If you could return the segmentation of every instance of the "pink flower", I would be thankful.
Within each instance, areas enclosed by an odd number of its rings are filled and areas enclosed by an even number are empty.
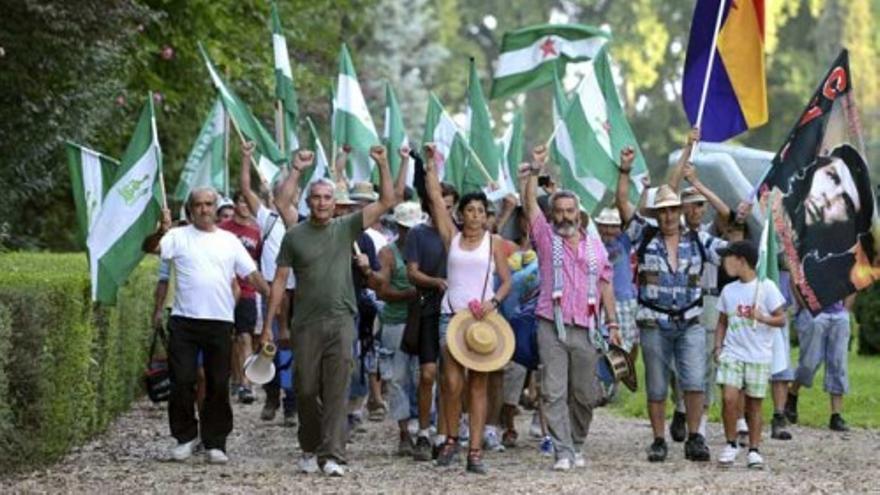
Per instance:
[[[160,104],[162,103],[164,98],[162,94],[159,92],[155,92],[151,95],[153,96],[153,100],[155,104]]]
[[[116,104],[119,106],[124,106],[126,102],[126,100],[124,96],[123,95],[119,95],[116,99]]]
[[[162,59],[167,60],[171,60],[174,56],[174,50],[171,46],[167,45],[162,48],[161,53],[160,55]]]

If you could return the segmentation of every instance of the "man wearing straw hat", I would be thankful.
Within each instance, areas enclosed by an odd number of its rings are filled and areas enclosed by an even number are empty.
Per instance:
[[[268,314],[275,314],[281,303],[288,274],[293,269],[298,279],[292,328],[293,350],[297,357],[295,364],[295,384],[300,422],[298,437],[303,454],[298,467],[305,473],[317,473],[322,462],[324,474],[342,477],[345,451],[346,400],[351,371],[354,316],[357,310],[353,285],[351,258],[352,246],[366,226],[373,224],[389,209],[395,205],[395,196],[385,147],[375,145],[369,153],[378,166],[381,189],[379,200],[354,213],[334,218],[336,186],[330,181],[321,178],[309,186],[307,199],[310,210],[309,219],[290,229],[285,235],[278,258],[278,265],[270,297]],[[271,321],[264,321],[263,341],[267,343],[271,335]]]
[[[689,437],[685,445],[685,458],[695,461],[709,461],[709,449],[698,429],[704,403],[705,333],[699,321],[702,310],[702,269],[705,261],[720,265],[720,258],[716,251],[727,243],[709,234],[687,229],[681,225],[681,199],[669,184],[658,187],[650,212],[656,217],[658,228],[650,227],[642,216],[636,214],[628,202],[630,161],[622,160],[616,195],[617,205],[631,242],[637,246],[639,307],[637,317],[644,360],[648,405],[654,440],[648,450],[648,461],[663,462],[668,454],[664,431],[666,398],[669,385],[669,371],[674,361],[679,385],[684,392],[688,433]]]
[[[599,354],[593,342],[597,332],[600,308],[604,308],[612,342],[620,345],[612,283],[612,268],[601,240],[588,234],[582,225],[578,197],[566,189],[557,191],[549,199],[549,223],[541,212],[536,197],[537,177],[543,168],[547,155],[546,147],[540,146],[533,151],[533,164],[523,164],[520,169],[520,183],[525,211],[529,221],[531,235],[537,251],[541,276],[541,288],[537,306],[539,355],[544,368],[542,375],[542,389],[547,423],[556,455],[555,470],[566,471],[586,464],[581,450],[589,430],[593,407],[599,400],[599,391],[596,385],[596,370]]]

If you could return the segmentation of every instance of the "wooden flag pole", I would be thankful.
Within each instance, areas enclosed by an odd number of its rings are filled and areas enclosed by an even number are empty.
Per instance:
[[[157,144],[156,155],[157,163],[159,164],[157,174],[158,172],[158,179],[160,187],[160,193],[162,197],[162,209],[167,210],[168,206],[166,190],[164,182],[164,176],[161,164],[160,148],[158,146],[158,136],[157,127],[153,105],[153,93],[148,90],[148,103],[150,106],[151,129],[153,141]]]
[[[253,161],[253,154],[251,157],[252,166],[256,167],[257,172],[261,182],[266,189],[271,192],[271,189],[269,189],[269,184],[266,178],[260,173],[260,169],[258,165]],[[244,146],[247,142],[245,138],[237,125],[233,119],[232,121],[233,125],[240,139],[241,145]]]
[[[230,150],[230,141],[229,137],[230,123],[230,116],[225,106],[221,103],[224,114],[224,173],[225,177],[224,192],[225,197],[229,198],[230,184],[229,156]],[[229,80],[230,72],[227,65],[225,72],[227,81]]]
[[[282,153],[287,154],[288,150],[286,149],[289,143],[285,143],[285,134],[283,113],[283,109],[281,100],[276,100],[275,105],[275,125],[276,141],[279,145],[281,147]]]
[[[696,128],[701,128],[704,114],[710,80],[716,56],[717,40],[721,26],[726,5],[726,0],[720,0],[716,20],[707,66],[702,89],[696,124]],[[692,146],[691,155],[692,159],[699,150],[699,141],[695,141]]]

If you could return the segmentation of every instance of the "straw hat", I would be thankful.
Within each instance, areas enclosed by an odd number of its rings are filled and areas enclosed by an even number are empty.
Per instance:
[[[678,194],[668,185],[664,184],[657,189],[653,204],[651,205],[651,209],[657,210],[662,208],[677,207],[681,207],[681,200]]]
[[[622,225],[622,221],[618,209],[614,208],[603,208],[598,216],[594,220],[596,224],[601,225],[605,225],[618,226]]]
[[[336,188],[334,194],[335,206],[348,206],[355,205],[358,203],[351,199],[347,191],[344,190],[344,188]]]
[[[418,224],[423,222],[427,219],[427,215],[423,212],[419,203],[417,202],[405,202],[395,206],[393,213],[393,220],[398,224],[407,228],[411,228]]]
[[[359,182],[355,182],[350,191],[350,198],[355,201],[368,201],[370,202],[378,200],[379,195],[374,190],[372,183],[363,181]]]
[[[705,203],[708,199],[694,187],[689,187],[681,190],[681,200],[682,204],[697,203]]]
[[[603,357],[612,373],[614,380],[622,382],[628,389],[634,392],[637,390],[637,379],[636,368],[631,354],[626,352],[623,348],[613,344],[609,344],[609,350],[605,353]]]
[[[468,309],[457,313],[449,323],[447,333],[447,341],[448,349],[453,358],[465,368],[480,372],[489,372],[499,370],[508,363],[513,355],[515,344],[515,339],[512,329],[506,320],[496,311],[487,315],[481,320],[477,320]]]

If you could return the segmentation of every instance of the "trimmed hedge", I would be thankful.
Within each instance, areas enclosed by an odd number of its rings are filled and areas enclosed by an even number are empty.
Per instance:
[[[141,264],[120,292],[116,308],[96,308],[91,302],[87,260],[83,253],[60,254],[14,253],[0,255],[0,471],[43,464],[56,460],[71,448],[106,428],[115,417],[126,409],[141,390],[141,381],[151,329],[149,325],[155,279],[155,261],[149,259]]]

